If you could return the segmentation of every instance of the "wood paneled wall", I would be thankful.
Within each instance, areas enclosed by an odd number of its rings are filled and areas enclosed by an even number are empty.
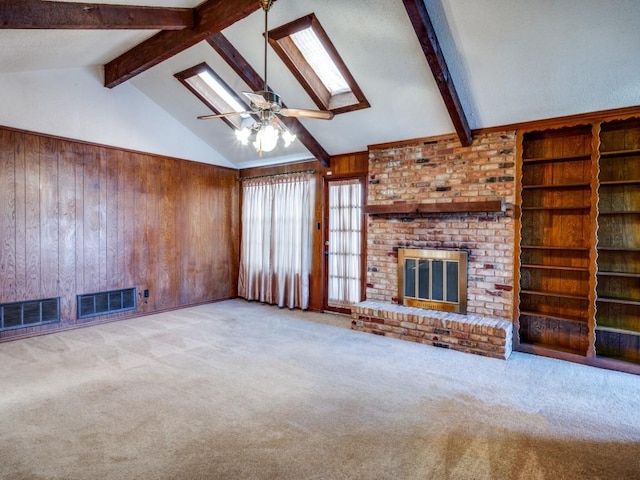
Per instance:
[[[240,170],[241,178],[297,172],[307,170],[314,170],[316,182],[315,197],[315,209],[313,235],[313,255],[311,268],[310,289],[309,310],[322,311],[324,307],[324,251],[323,224],[324,200],[323,196],[324,188],[324,179],[328,177],[336,178],[358,176],[366,176],[368,171],[368,152],[359,152],[350,154],[335,156],[331,158],[330,167],[326,168],[319,161],[310,161],[293,164],[263,167],[257,167]]]
[[[95,318],[83,323],[131,316],[237,296],[237,276],[239,252],[238,171],[182,160],[88,144],[4,128],[0,128],[0,303],[61,296],[61,323],[0,333],[0,338],[36,333],[77,324],[76,295],[132,287],[138,287],[137,311]],[[149,298],[142,297],[144,289],[149,289]]]

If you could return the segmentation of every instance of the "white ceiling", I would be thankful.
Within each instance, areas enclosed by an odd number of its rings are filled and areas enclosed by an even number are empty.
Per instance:
[[[640,10],[637,0],[425,0],[471,128],[481,128],[640,104]],[[401,0],[277,0],[268,16],[270,29],[314,12],[371,104],[369,109],[340,114],[330,121],[301,120],[305,127],[331,155],[367,150],[368,145],[454,132],[452,125]],[[242,167],[310,158],[300,142],[259,159],[253,148],[238,146],[232,131],[222,120],[197,121],[197,115],[209,113],[204,105],[191,94],[172,76],[177,72],[205,61],[236,91],[250,90],[205,41],[128,81],[215,150],[233,166]],[[0,73],[68,68],[104,64],[156,32],[146,31],[96,31],[0,30]],[[263,74],[263,14],[260,10],[222,32],[257,71]],[[271,49],[269,53],[269,84],[290,107],[318,108]],[[200,0],[91,0],[96,3],[194,7]]]

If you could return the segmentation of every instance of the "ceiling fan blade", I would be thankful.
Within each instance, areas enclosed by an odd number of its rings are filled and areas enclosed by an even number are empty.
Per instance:
[[[228,113],[214,114],[198,116],[197,119],[202,120],[217,118],[222,118],[239,115],[247,115],[253,113],[251,112],[226,112]]]
[[[278,113],[283,116],[290,117],[306,118],[317,119],[330,120],[335,116],[331,111],[321,110],[298,109],[294,108],[282,108]]]
[[[271,107],[271,104],[261,95],[257,93],[251,92],[242,92],[251,102],[253,104],[257,107],[263,109],[267,109]]]

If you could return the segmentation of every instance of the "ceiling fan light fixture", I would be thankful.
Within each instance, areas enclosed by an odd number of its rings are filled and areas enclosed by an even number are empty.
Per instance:
[[[290,146],[296,139],[296,135],[293,134],[287,130],[283,130],[285,131],[282,133],[282,137],[284,144],[285,148]]]
[[[252,132],[251,128],[245,127],[239,130],[235,130],[235,134],[237,139],[242,145],[246,146],[249,142],[249,138]]]
[[[246,127],[235,131],[235,135],[238,141],[243,145],[248,145],[252,138],[252,144],[258,153],[269,152],[273,150],[277,147],[279,138],[282,138],[282,144],[286,149],[297,139],[296,135],[276,123],[257,122],[250,128]]]
[[[253,145],[258,152],[269,152],[275,149],[279,137],[279,133],[277,128],[270,124],[262,125],[256,134],[256,138]]]

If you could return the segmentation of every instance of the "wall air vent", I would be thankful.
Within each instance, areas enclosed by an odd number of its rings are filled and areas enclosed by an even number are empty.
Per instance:
[[[129,289],[116,290],[105,292],[77,295],[77,310],[79,319],[91,317],[99,315],[111,314],[136,309],[136,288],[127,288]]]
[[[0,304],[0,331],[15,329],[60,322],[60,297],[48,299],[32,300],[21,302]]]

